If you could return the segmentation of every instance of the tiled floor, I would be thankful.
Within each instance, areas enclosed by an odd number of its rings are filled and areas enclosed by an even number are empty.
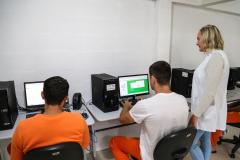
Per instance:
[[[228,155],[232,147],[232,145],[231,144],[227,144],[225,143],[220,145],[219,144],[218,149],[216,154],[212,154],[211,160],[229,160],[231,159]],[[109,149],[105,150],[97,152],[96,157],[97,160],[114,160],[114,159],[110,151],[108,150]],[[240,158],[240,151],[239,149],[235,155],[235,160],[239,160]],[[183,159],[186,160],[191,160],[191,159],[190,155],[187,155],[187,157]],[[1,157],[0,159],[1,160]]]
[[[217,152],[216,154],[212,154],[211,159],[212,160],[231,160],[231,159],[228,155],[232,147],[232,145],[228,144],[223,144],[218,146]],[[114,159],[110,151],[107,149],[108,150],[99,151],[96,156],[97,160],[114,160]],[[235,155],[235,160],[239,160],[240,158],[240,150],[238,150],[238,151]],[[191,159],[190,155],[187,155],[187,157],[183,159],[186,160],[191,160]]]
[[[223,143],[220,145],[218,145],[217,152],[216,154],[212,154],[211,160],[231,160],[231,157],[230,159],[229,154],[233,146],[233,145],[227,143]],[[109,149],[105,150],[99,151],[96,153],[96,159],[99,160],[114,160],[114,159]],[[232,131],[224,136],[227,138],[232,138],[233,133],[234,134],[238,135],[239,133],[239,129],[230,127],[229,130]],[[240,149],[236,152],[235,156],[236,156],[234,160],[240,160]],[[191,160],[191,159],[190,155],[187,155],[187,157],[183,159],[186,160]],[[89,158],[88,158],[89,160],[91,159]],[[1,157],[0,159],[1,160]]]
[[[225,143],[221,143],[223,144],[217,146],[217,153],[213,154],[212,153],[211,160],[233,160],[229,157],[229,153],[230,153],[233,146],[232,144]],[[109,149],[97,152],[96,157],[97,160],[114,160],[114,159]],[[233,135],[239,135],[239,129],[237,128],[229,127],[230,132],[223,137],[228,138],[232,138]],[[236,152],[235,156],[236,156],[234,160],[239,160],[240,160],[240,149]],[[187,155],[185,159],[184,157],[184,160],[191,160],[191,159],[190,155]]]

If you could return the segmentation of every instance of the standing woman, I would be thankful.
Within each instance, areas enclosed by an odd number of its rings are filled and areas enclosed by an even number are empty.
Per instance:
[[[194,73],[193,79],[192,90],[192,97],[191,108],[192,116],[190,120],[192,125],[197,128],[197,133],[190,151],[193,160],[209,160],[211,155],[211,142],[210,140],[211,132],[215,132],[217,130],[226,130],[227,102],[226,98],[227,92],[227,85],[229,73],[229,65],[227,56],[223,50],[224,46],[224,42],[222,38],[221,34],[219,30],[216,26],[212,25],[206,25],[199,30],[197,37],[197,46],[199,47],[199,51],[204,53],[206,56],[202,62],[197,68]],[[199,147],[199,140],[201,145]]]

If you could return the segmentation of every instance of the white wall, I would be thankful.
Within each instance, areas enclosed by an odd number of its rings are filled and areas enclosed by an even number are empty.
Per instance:
[[[70,98],[74,92],[81,92],[86,100],[91,99],[91,92],[90,75],[93,73],[107,73],[115,76],[128,74],[147,73],[149,65],[155,60],[156,54],[155,46],[156,36],[155,17],[156,13],[155,8],[155,2],[148,0],[57,0],[20,0],[0,0],[0,56],[0,71],[1,75],[0,80],[14,80],[16,87],[17,97],[21,105],[24,105],[23,88],[23,82],[28,81],[44,80],[50,76],[59,75],[64,77],[70,82]]]
[[[156,44],[156,60],[164,60],[168,62],[169,62],[170,58],[169,54],[170,52],[171,27],[172,13],[172,2],[169,0],[157,0],[156,5],[156,20],[155,18],[156,24],[156,28],[157,26],[156,33],[156,38],[157,38],[155,42]]]
[[[149,65],[154,61],[161,59],[169,61],[170,37],[170,24],[171,3],[167,0],[156,1],[148,0],[33,0],[0,0],[0,81],[9,80],[14,80],[18,101],[24,107],[23,83],[29,81],[35,81],[44,80],[51,76],[58,75],[62,76],[68,80],[70,84],[70,98],[74,92],[81,92],[86,101],[91,100],[91,92],[90,75],[94,73],[107,73],[115,76],[122,75],[143,73],[147,73]],[[140,134],[137,126],[132,126],[109,130],[97,133],[97,150],[103,149],[108,147],[108,141],[111,136],[120,134],[135,135]],[[93,126],[97,129],[103,127],[108,127],[119,124],[118,120],[114,120],[109,122],[103,123],[98,122]],[[159,24],[158,18],[163,18]]]
[[[174,5],[172,18],[172,5],[170,0],[159,0],[155,1],[149,0],[50,0],[0,0],[0,80],[14,80],[16,87],[17,97],[21,105],[24,105],[23,86],[23,82],[30,81],[44,80],[50,76],[59,75],[64,77],[70,82],[70,98],[74,92],[81,92],[86,101],[91,100],[91,92],[90,75],[93,73],[108,73],[116,76],[128,74],[147,73],[149,65],[154,61],[161,60],[171,61],[172,65],[178,67],[193,68],[199,64],[202,57],[195,45],[197,32],[200,27],[208,23],[212,23],[217,24],[222,31],[226,45],[226,51],[229,55],[231,64],[238,65],[237,47],[239,44],[239,17],[180,5]],[[131,126],[112,130],[105,131],[97,133],[97,150],[106,148],[108,140],[112,135],[124,134],[133,135],[139,134],[137,126]],[[119,124],[117,119],[109,122],[104,123],[96,122],[95,128],[107,127]]]
[[[225,51],[228,55],[231,66],[240,66],[239,62],[240,30],[239,31],[240,25],[240,17],[236,15],[223,13],[204,9],[194,8],[196,7],[186,6],[177,4],[173,4],[173,9],[172,41],[171,50],[171,63],[173,67],[181,67],[190,69],[194,69],[199,65],[203,58],[203,54],[198,51],[198,47],[196,45],[196,37],[197,33],[201,27],[207,24],[213,24],[217,26],[220,30],[223,36],[225,43]]]

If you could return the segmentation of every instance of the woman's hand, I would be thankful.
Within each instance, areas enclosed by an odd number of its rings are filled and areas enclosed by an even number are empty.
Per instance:
[[[192,115],[189,122],[191,126],[195,127],[196,128],[197,127],[198,117],[194,115]]]

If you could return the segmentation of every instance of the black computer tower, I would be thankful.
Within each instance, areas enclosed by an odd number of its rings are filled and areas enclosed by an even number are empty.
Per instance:
[[[230,68],[228,80],[227,89],[230,90],[236,89],[235,88],[235,83],[236,81],[234,76],[235,76],[236,69],[232,68]]]
[[[238,82],[239,84],[240,78],[240,67],[231,67],[230,70],[229,75],[227,88],[228,90],[232,90],[235,89],[236,83]]]
[[[182,95],[187,98],[190,98],[191,96],[192,85],[192,81],[194,70],[185,69],[181,68],[173,68],[172,71],[171,85],[171,89],[172,91]]]
[[[97,107],[104,112],[108,112],[115,111],[119,109],[119,105],[118,88],[118,79],[115,77],[104,73],[102,74],[93,74],[91,75],[92,91],[92,103]]]
[[[0,82],[0,130],[4,130],[13,128],[14,125],[18,115],[17,102],[15,92],[14,82],[13,81],[9,81],[7,82]]]

